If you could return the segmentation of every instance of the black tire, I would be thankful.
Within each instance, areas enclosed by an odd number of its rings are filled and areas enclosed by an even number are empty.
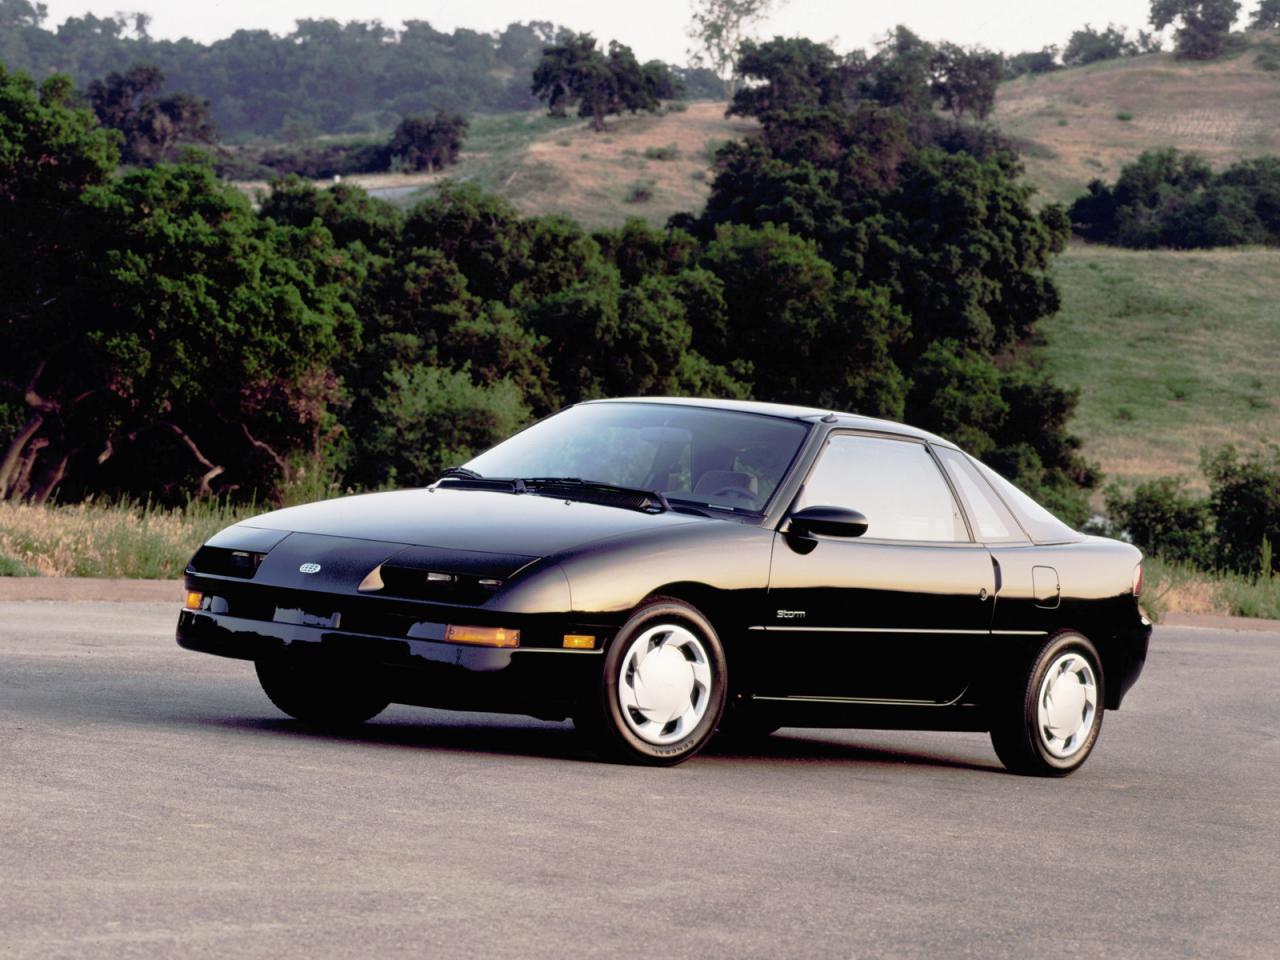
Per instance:
[[[1104,678],[1097,650],[1087,638],[1075,632],[1063,632],[1050,637],[1036,652],[1029,664],[1009,679],[1004,690],[996,690],[992,711],[990,736],[997,756],[1010,772],[1027,775],[1061,777],[1078,769],[1092,752],[1101,729],[1105,700]],[[1057,742],[1053,727],[1041,722],[1041,692],[1051,668],[1063,676],[1075,676],[1081,691],[1081,725],[1075,737]],[[1092,689],[1087,695],[1088,685],[1078,678],[1089,675],[1092,680]],[[1076,690],[1067,689],[1067,695],[1076,697]],[[1074,708],[1067,713],[1074,718]]]
[[[380,713],[389,705],[389,700],[361,673],[336,664],[300,662],[287,656],[259,659],[255,664],[259,681],[268,698],[281,711],[305,723],[319,727],[334,729],[358,726]]]
[[[604,656],[598,690],[591,693],[575,713],[574,725],[586,736],[594,751],[606,760],[644,765],[671,766],[689,759],[706,745],[715,731],[724,708],[727,668],[723,648],[714,627],[702,613],[683,601],[658,596],[639,607],[614,637]],[[647,635],[658,639],[647,641],[655,652],[667,645],[666,635],[691,636],[698,642],[679,648],[688,662],[703,656],[703,676],[710,676],[705,689],[694,680],[690,695],[693,706],[701,710],[699,719],[682,731],[677,720],[661,728],[660,722],[647,724],[653,729],[648,737],[636,725],[644,726],[647,718],[625,705],[622,689],[628,682],[625,671],[635,659],[628,654]],[[675,737],[669,742],[653,742],[663,737]]]

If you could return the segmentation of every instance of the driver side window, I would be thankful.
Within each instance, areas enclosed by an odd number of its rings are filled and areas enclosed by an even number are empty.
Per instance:
[[[795,508],[820,505],[842,507],[860,512],[868,519],[867,539],[939,542],[969,542],[970,538],[962,514],[946,482],[925,446],[917,442],[851,435],[832,436],[807,481]]]

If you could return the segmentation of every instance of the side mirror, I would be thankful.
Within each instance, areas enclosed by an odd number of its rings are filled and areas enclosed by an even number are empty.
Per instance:
[[[856,538],[865,534],[869,524],[867,519],[861,512],[841,507],[819,505],[807,507],[790,515],[784,531],[787,535],[803,537],[813,534],[821,534],[835,537]]]

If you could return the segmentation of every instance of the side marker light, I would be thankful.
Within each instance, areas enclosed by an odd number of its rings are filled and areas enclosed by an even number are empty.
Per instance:
[[[520,631],[511,629],[471,626],[448,625],[444,640],[448,642],[508,648],[519,646]]]

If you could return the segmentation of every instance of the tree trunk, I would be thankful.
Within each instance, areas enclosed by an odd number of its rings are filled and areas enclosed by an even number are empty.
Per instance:
[[[10,494],[24,450],[29,442],[44,423],[44,414],[36,412],[18,432],[11,441],[3,459],[0,463],[0,499],[7,499]]]
[[[166,421],[163,425],[169,428],[185,445],[199,464],[207,468],[205,473],[199,478],[197,493],[198,497],[207,497],[212,496],[211,481],[226,471],[224,466],[215,464],[206,457],[191,437],[176,424]]]
[[[29,443],[20,460],[9,487],[8,499],[17,502],[24,500],[30,488],[32,475],[40,451],[51,444],[47,438],[37,437]]]
[[[71,454],[63,454],[57,463],[49,468],[46,472],[39,487],[31,494],[30,501],[37,505],[44,505],[65,476]]]

